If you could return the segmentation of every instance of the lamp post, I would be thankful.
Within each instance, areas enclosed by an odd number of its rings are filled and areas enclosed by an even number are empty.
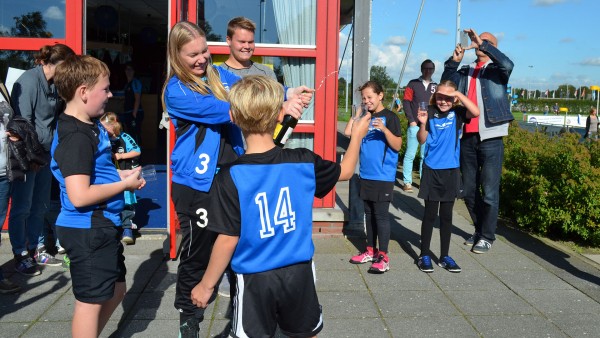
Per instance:
[[[590,87],[590,90],[595,90],[596,92],[597,107],[596,111],[598,112],[600,101],[600,86],[595,85]]]

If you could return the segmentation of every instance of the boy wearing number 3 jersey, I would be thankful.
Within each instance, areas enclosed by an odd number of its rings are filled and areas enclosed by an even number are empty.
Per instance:
[[[234,85],[229,94],[232,119],[242,130],[247,142],[246,153],[232,163],[223,167],[214,182],[213,212],[208,224],[208,229],[219,233],[204,277],[192,291],[192,302],[205,309],[218,281],[230,260],[237,282],[231,335],[237,337],[254,337],[273,336],[278,325],[284,335],[296,337],[314,337],[322,328],[322,314],[315,287],[312,234],[312,208],[313,196],[321,198],[331,190],[338,180],[347,180],[352,176],[357,161],[361,140],[367,132],[370,114],[355,122],[351,142],[341,164],[328,161],[306,149],[282,149],[275,146],[272,136],[283,101],[283,95],[277,82],[265,76],[247,76]]]

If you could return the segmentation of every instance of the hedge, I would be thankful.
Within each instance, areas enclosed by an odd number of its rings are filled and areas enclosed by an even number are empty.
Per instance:
[[[510,128],[509,136],[504,139],[505,153],[501,184],[500,205],[500,214],[514,220],[519,227],[550,238],[574,241],[585,245],[600,246],[600,142],[580,142],[580,134],[568,133],[557,136],[549,137],[540,132],[529,132],[519,127],[515,122]]]

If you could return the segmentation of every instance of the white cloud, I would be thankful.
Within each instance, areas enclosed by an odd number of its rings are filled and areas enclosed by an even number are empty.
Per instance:
[[[580,62],[581,65],[588,66],[600,66],[600,57],[595,57],[597,58],[589,58],[584,60]]]
[[[397,45],[397,46],[401,45],[405,45],[407,44],[407,40],[406,37],[402,36],[391,36],[393,37],[389,37],[387,41],[385,43],[389,45]]]
[[[434,34],[443,35],[448,35],[448,30],[441,28],[436,28],[438,29],[434,29],[433,32]]]
[[[533,5],[536,6],[543,7],[547,7],[562,3],[566,2],[566,0],[534,0]]]
[[[528,38],[529,37],[525,34],[520,34],[515,37],[517,41],[518,40],[523,41],[523,40],[527,40]]]
[[[574,42],[574,39],[569,37],[565,38],[563,38],[558,41],[561,43],[570,43]]]
[[[43,15],[44,18],[52,20],[64,20],[65,17],[63,12],[56,6],[49,6],[51,7],[47,8]]]
[[[0,33],[3,34],[9,34],[10,32],[10,28],[7,27],[3,25],[0,25]]]

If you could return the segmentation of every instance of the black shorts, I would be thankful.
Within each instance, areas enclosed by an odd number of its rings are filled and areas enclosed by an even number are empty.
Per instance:
[[[375,180],[361,179],[360,182],[360,191],[359,195],[361,199],[365,201],[382,202],[387,202],[392,201],[393,197],[394,182],[391,182]]]
[[[277,269],[254,274],[237,274],[237,289],[234,302],[231,337],[256,337],[273,336],[278,325],[284,335],[290,337],[309,337],[316,336],[321,330],[323,326],[323,318],[315,287],[315,274],[313,261],[309,261]]]
[[[85,229],[65,227],[56,225],[57,236],[61,239],[61,246],[65,249],[70,261],[70,268],[73,292],[77,300],[86,303],[99,303],[111,299],[114,295],[115,282],[125,282],[126,269],[124,263],[123,246],[120,240],[122,227],[106,227]]]

